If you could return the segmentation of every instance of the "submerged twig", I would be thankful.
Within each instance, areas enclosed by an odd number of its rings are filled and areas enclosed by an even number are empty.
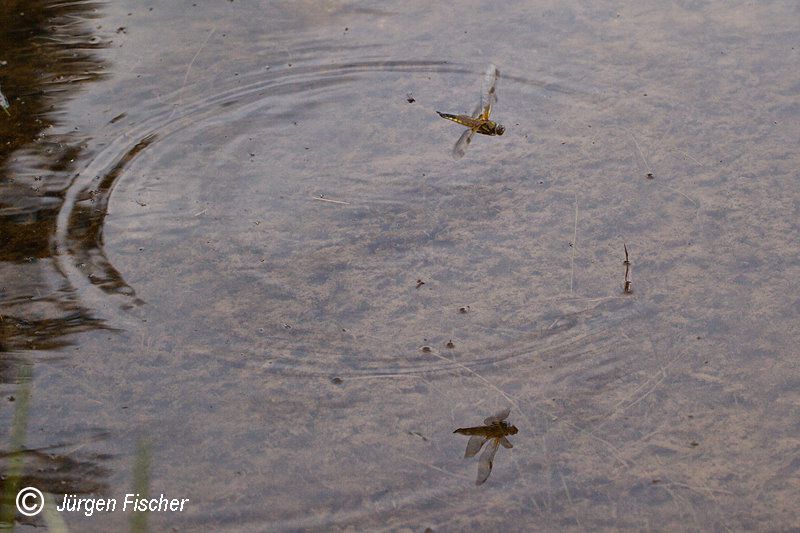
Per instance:
[[[571,262],[570,287],[570,294],[574,293],[573,292],[574,284],[574,264],[577,235],[578,213],[578,204],[577,195],[575,195],[575,216],[573,238],[571,245],[572,249]]]
[[[628,294],[632,293],[631,265],[631,263],[629,259],[629,255],[626,244],[624,244],[625,258],[623,262],[625,266],[625,274],[624,289],[624,293]]]
[[[629,135],[630,135],[641,158],[645,166],[647,171],[646,176],[649,179],[653,179],[654,177],[653,171],[644,155],[644,154],[638,142],[632,132],[628,131]]]
[[[334,203],[338,204],[349,205],[349,202],[330,199],[325,198],[320,196],[313,196],[312,199],[325,202]]]
[[[197,50],[187,66],[181,87],[179,90],[179,99],[177,103],[173,108],[168,118],[170,120],[178,108],[182,105],[184,90],[186,86],[190,72],[195,61],[216,30],[216,26],[213,26],[200,46]]]

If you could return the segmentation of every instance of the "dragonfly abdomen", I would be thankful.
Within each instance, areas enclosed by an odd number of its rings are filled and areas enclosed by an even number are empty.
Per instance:
[[[444,113],[436,111],[440,117],[453,121],[461,125],[472,129],[475,128],[479,128],[483,125],[484,121],[471,117],[467,115],[457,115]]]

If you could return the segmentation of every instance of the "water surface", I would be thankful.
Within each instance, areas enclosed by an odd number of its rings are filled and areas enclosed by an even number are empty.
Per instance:
[[[46,491],[122,497],[133,485],[137,445],[151,443],[150,492],[192,500],[186,512],[148,516],[153,530],[409,529],[413,530],[788,529],[797,526],[800,376],[797,365],[800,194],[798,190],[798,6],[778,1],[737,7],[725,2],[510,2],[499,8],[468,2],[434,8],[427,2],[74,2],[4,3],[0,28],[0,84],[11,115],[0,114],[0,313],[0,421],[10,427],[16,395],[30,370],[30,406],[24,456],[24,479]],[[449,155],[460,129],[434,112],[469,112],[478,101],[483,71],[493,61],[501,72],[493,117],[507,126],[504,137],[479,137],[459,162]],[[514,449],[499,449],[489,480],[475,487],[475,462],[463,459],[465,440],[453,433],[510,405]],[[65,516],[71,531],[126,529],[129,515]],[[632,254],[633,294],[624,294],[624,243]]]

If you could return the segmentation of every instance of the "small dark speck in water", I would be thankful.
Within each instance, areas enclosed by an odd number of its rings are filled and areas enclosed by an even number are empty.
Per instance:
[[[331,379],[331,382],[336,385],[339,385],[343,383],[343,379],[339,377],[335,377]]]
[[[653,173],[649,172],[646,175],[647,178],[650,179],[654,179],[654,177]]]
[[[662,480],[655,478],[657,479],[652,479],[652,483],[655,484],[659,483]]]
[[[13,396],[9,396],[8,399],[9,402],[13,402],[15,401],[15,397],[12,395]]]
[[[407,93],[407,102],[409,103],[413,103],[415,102],[415,98],[413,97],[412,93]]]
[[[420,350],[425,353],[430,353],[432,350],[430,346],[425,345],[420,347]]]
[[[690,442],[690,444],[692,447],[695,447],[699,445],[699,443],[695,441]]]
[[[469,313],[470,307],[468,304],[467,306],[463,306],[459,308],[459,312],[463,314]]]
[[[117,34],[121,33],[125,34],[127,33],[126,28],[127,27],[121,26],[117,28],[116,32]]]
[[[287,323],[284,323],[282,324],[283,328],[287,329],[291,329],[292,327],[291,325]]]
[[[420,279],[417,279],[416,284],[416,288],[418,289],[424,285],[425,285],[425,282]]]
[[[452,349],[455,347],[455,346],[452,340],[449,340],[446,345],[447,348]]]

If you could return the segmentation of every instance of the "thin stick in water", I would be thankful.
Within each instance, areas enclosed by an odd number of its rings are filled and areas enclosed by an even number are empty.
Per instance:
[[[575,215],[574,226],[573,239],[571,245],[572,249],[571,264],[570,287],[570,294],[574,293],[573,292],[574,282],[574,263],[577,235],[578,211],[578,206],[577,195],[575,195]]]
[[[628,294],[632,293],[631,265],[631,263],[629,259],[629,255],[626,244],[624,244],[625,258],[623,262],[625,266],[625,274],[624,289],[624,293]]]

